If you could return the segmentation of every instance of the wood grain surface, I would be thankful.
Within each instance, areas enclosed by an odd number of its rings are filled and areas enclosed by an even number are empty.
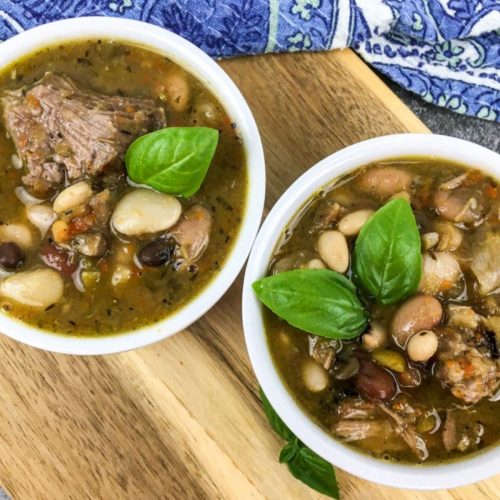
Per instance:
[[[277,459],[282,442],[269,429],[257,396],[257,385],[245,349],[240,314],[241,276],[215,308],[183,334],[144,349],[114,356],[81,358],[47,353],[15,343],[4,336],[0,340],[2,367],[0,371],[0,483],[15,499],[164,499],[318,499],[318,495],[292,478]],[[268,175],[267,210],[292,181],[321,158],[349,144],[378,135],[409,131],[426,132],[426,128],[351,51],[333,53],[281,55],[238,59],[221,63],[246,96],[258,122],[265,148]],[[337,471],[344,500],[410,500],[492,499],[500,497],[500,477],[470,487],[431,493],[402,491],[376,485]]]

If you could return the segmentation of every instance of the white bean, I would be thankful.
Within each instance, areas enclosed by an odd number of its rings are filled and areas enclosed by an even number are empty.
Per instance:
[[[113,227],[120,233],[130,236],[163,231],[173,226],[179,219],[182,211],[182,207],[179,201],[173,196],[166,194],[160,193],[147,189],[136,189],[122,197],[118,203],[113,213],[111,221]]]
[[[416,362],[426,362],[436,353],[438,346],[438,337],[432,330],[424,330],[412,336],[409,340],[407,346],[407,352],[410,359]]]
[[[32,232],[27,225],[19,223],[9,223],[0,225],[0,241],[9,242],[13,242],[19,245],[20,247],[25,249],[31,247],[34,243],[33,233]]]
[[[304,266],[308,269],[323,269],[326,267],[324,263],[321,259],[315,258],[307,262],[308,263]]]
[[[370,351],[383,347],[387,342],[389,336],[387,330],[380,325],[376,323],[372,323],[369,331],[362,335],[362,344],[365,350]]]
[[[390,197],[388,201],[391,201],[395,199],[400,199],[400,198],[405,200],[409,203],[411,203],[411,198],[410,194],[406,191],[401,191],[399,192],[394,194]]]
[[[329,379],[328,372],[321,366],[313,360],[308,360],[304,363],[302,372],[303,380],[304,384],[309,391],[314,392],[320,392],[324,390],[329,384]]]
[[[45,204],[39,205],[31,205],[26,207],[26,214],[29,221],[40,230],[42,238],[45,237],[46,233],[53,223],[56,220],[57,216],[50,206]]]
[[[4,296],[24,305],[40,308],[45,308],[59,301],[63,295],[64,283],[60,275],[54,270],[45,268],[32,271],[20,272],[5,279],[0,285],[0,293]]]
[[[93,195],[90,185],[85,181],[81,181],[66,188],[58,195],[54,201],[53,206],[54,211],[58,213],[62,213],[83,203],[89,199]]]
[[[322,233],[319,237],[317,243],[317,249],[322,259],[330,269],[340,273],[344,273],[347,271],[349,264],[349,252],[346,239],[344,235],[341,232],[333,230],[329,230]]]
[[[166,76],[165,85],[168,95],[168,103],[175,111],[180,112],[184,111],[189,103],[190,97],[190,87],[186,76],[183,72],[175,71]]]
[[[111,280],[112,285],[116,287],[129,281],[132,276],[132,270],[129,266],[122,264],[118,264],[115,269],[112,275]]]
[[[373,215],[374,211],[370,209],[364,209],[355,211],[348,214],[341,219],[338,225],[338,230],[346,236],[353,236],[358,234],[363,226],[369,218]]]
[[[434,247],[438,244],[439,240],[439,234],[436,232],[428,232],[421,235],[422,247],[426,250],[428,250]]]
[[[437,246],[437,251],[453,251],[458,249],[461,245],[463,240],[463,236],[461,231],[453,223],[449,222],[440,222],[435,225],[436,230],[439,234],[439,242]]]

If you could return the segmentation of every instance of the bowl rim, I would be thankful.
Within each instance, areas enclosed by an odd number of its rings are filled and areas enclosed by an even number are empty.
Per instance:
[[[109,354],[131,350],[157,342],[185,329],[212,308],[233,283],[244,265],[261,221],[265,194],[265,169],[264,154],[260,136],[255,120],[249,107],[236,85],[219,65],[200,49],[185,39],[163,28],[140,21],[107,17],[83,17],[62,20],[42,25],[23,32],[0,44],[0,68],[5,68],[24,56],[59,43],[90,39],[117,40],[136,45],[163,54],[193,74],[220,100],[229,116],[237,124],[245,149],[247,176],[247,198],[239,232],[222,268],[196,296],[169,316],[159,322],[131,331],[99,337],[80,337],[61,334],[39,329],[0,312],[0,331],[17,341],[42,349],[59,353],[83,355]]]
[[[253,292],[251,285],[255,280],[265,276],[270,258],[286,227],[297,213],[312,196],[341,175],[372,161],[409,156],[431,156],[455,161],[478,168],[500,178],[500,155],[479,145],[464,140],[441,135],[423,134],[396,134],[367,140],[347,147],[325,158],[301,175],[281,196],[266,218],[255,241],[247,264],[243,287],[242,311],[245,340],[251,363],[259,383],[273,407],[294,434],[320,456],[342,469],[356,476],[381,484],[404,489],[427,490],[451,488],[472,483],[492,476],[500,471],[500,449],[498,445],[458,461],[441,464],[419,465],[391,463],[371,457],[333,438],[308,416],[291,395],[273,362],[264,330],[261,305]]]

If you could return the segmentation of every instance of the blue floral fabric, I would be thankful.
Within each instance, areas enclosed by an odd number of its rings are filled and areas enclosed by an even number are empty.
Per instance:
[[[500,0],[93,0],[0,0],[0,39],[4,40],[25,29],[62,18],[96,15],[124,17],[138,19],[168,28],[190,40],[216,58],[270,52],[317,51],[351,46],[370,64],[405,88],[418,94],[425,100],[458,112],[494,121],[500,121]]]

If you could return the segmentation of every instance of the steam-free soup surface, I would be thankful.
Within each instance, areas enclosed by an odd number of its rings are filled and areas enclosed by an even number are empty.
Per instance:
[[[332,258],[332,247],[325,249],[319,238],[327,232],[344,232],[350,259],[346,269],[334,269],[352,277],[352,252],[362,224],[352,220],[366,220],[392,197],[402,197],[410,201],[422,242],[423,273],[419,288],[413,296],[389,306],[380,305],[370,295],[358,291],[369,315],[369,325],[361,336],[353,340],[334,340],[312,335],[293,327],[268,309],[264,311],[268,340],[275,363],[290,391],[311,417],[336,438],[375,457],[405,462],[436,462],[459,458],[497,444],[500,435],[498,390],[500,382],[498,347],[500,339],[500,263],[497,255],[500,248],[499,198],[497,180],[477,170],[433,158],[404,158],[366,166],[340,179],[313,198],[289,225],[270,265],[270,273],[275,274],[296,269],[316,269],[339,265],[338,253]],[[421,325],[412,335],[425,329],[432,341],[411,342],[401,324],[409,331],[415,322]],[[359,215],[349,220],[344,217],[355,212]]]
[[[112,228],[110,221],[119,200],[136,189],[128,181],[122,154],[118,159],[95,175],[82,175],[80,179],[66,179],[59,185],[33,177],[27,178],[27,165],[22,165],[12,139],[7,134],[3,123],[0,138],[0,239],[4,243],[14,239],[24,255],[24,262],[14,272],[53,268],[62,277],[64,290],[60,300],[43,308],[22,304],[4,295],[0,300],[3,311],[21,320],[46,330],[75,335],[107,335],[141,327],[159,321],[190,301],[210,282],[224,264],[239,230],[246,196],[246,171],[243,147],[237,129],[215,97],[194,77],[164,56],[121,42],[106,40],[74,41],[46,48],[19,61],[4,70],[0,76],[0,90],[4,96],[10,91],[24,89],[16,98],[21,99],[40,81],[56,85],[75,85],[78,92],[144,100],[125,105],[116,101],[127,120],[126,113],[135,113],[127,125],[133,128],[135,119],[147,122],[148,132],[163,127],[211,127],[219,130],[219,140],[214,158],[200,190],[190,198],[175,197],[180,204],[182,213],[175,226],[163,231],[125,236]],[[44,200],[43,204],[51,208],[58,194],[67,186],[83,180],[92,191],[82,204],[58,215],[59,229],[71,231],[67,239],[50,226],[45,235],[27,219],[26,206],[15,194],[16,188],[24,187],[26,191]],[[105,250],[78,252],[83,240],[80,236],[97,233],[105,239]],[[178,227],[185,218],[190,222],[201,223],[187,234],[192,227]],[[149,257],[139,254],[145,246],[156,241],[158,247],[149,247]],[[11,229],[2,229],[21,226],[21,236],[13,234]],[[95,212],[101,208],[106,212],[100,218]],[[89,130],[100,125],[95,122],[88,124]],[[41,279],[40,287],[50,286]],[[95,238],[90,243],[100,244]]]

